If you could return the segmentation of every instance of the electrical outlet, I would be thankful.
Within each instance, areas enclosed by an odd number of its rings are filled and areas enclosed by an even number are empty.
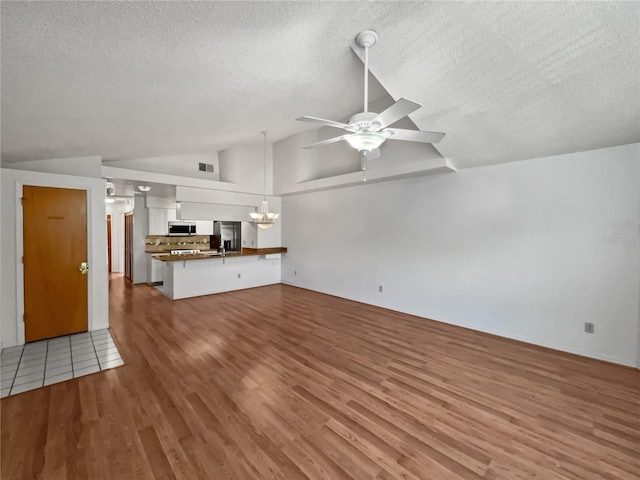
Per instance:
[[[383,286],[381,285],[379,285],[379,292],[382,293],[383,291]]]
[[[585,322],[584,327],[584,331],[587,333],[593,334],[594,332],[594,323]]]
[[[241,278],[241,274],[239,272],[237,275],[238,280],[239,279]]]

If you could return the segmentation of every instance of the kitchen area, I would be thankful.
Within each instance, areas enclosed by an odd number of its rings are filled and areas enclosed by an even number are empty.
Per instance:
[[[189,221],[169,220],[166,225],[164,234],[148,235],[145,240],[145,252],[152,254],[148,266],[147,283],[154,285],[162,283],[164,279],[162,265],[159,257],[170,254],[177,255],[183,255],[223,251],[230,254],[241,251],[242,245],[242,222],[210,221]],[[158,232],[158,228],[149,229]]]
[[[256,248],[256,226],[250,222],[226,221],[189,221],[169,220],[167,224],[165,235],[147,235],[145,239],[145,252],[148,256],[147,267],[147,283],[154,286],[166,296],[173,300],[260,286],[280,282],[280,256],[287,252],[285,247]]]
[[[107,203],[107,223],[112,226],[109,242],[112,272],[116,274],[122,273],[134,285],[151,285],[169,298],[176,299],[279,283],[281,279],[281,259],[286,250],[281,243],[281,222],[276,222],[268,228],[253,221],[252,214],[257,211],[264,196],[251,193],[227,191],[246,187],[224,182],[181,179],[185,183],[193,182],[196,186],[190,186],[147,183],[144,189],[130,181],[124,185],[114,181],[116,188],[115,203]],[[277,212],[281,211],[281,198],[269,197],[271,208]]]

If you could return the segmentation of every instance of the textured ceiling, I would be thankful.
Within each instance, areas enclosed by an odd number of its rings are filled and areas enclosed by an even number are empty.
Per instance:
[[[379,32],[379,43],[371,51],[371,70],[393,98],[406,97],[425,106],[410,117],[421,129],[447,132],[438,149],[462,168],[640,141],[640,3],[634,2],[127,2],[22,2],[1,3],[2,155],[4,162],[96,154],[112,160],[216,151],[259,138],[259,130],[268,129],[274,141],[312,127],[293,120],[304,114],[340,120],[361,109],[362,93],[361,63],[350,49],[355,33],[371,27]],[[384,89],[374,83],[371,101],[386,95]]]
[[[459,168],[484,165],[606,147],[640,141],[640,2],[568,2],[450,2],[434,3],[417,8],[401,2],[396,7],[393,17],[375,25],[382,33],[371,70],[394,98],[405,97],[422,103],[423,107],[410,117],[420,129],[444,131],[448,135],[436,147],[445,156],[452,159]]]

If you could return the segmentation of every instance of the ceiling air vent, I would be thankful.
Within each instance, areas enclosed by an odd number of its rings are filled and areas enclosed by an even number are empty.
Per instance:
[[[214,165],[210,164],[203,163],[199,163],[199,171],[211,173],[214,173]]]

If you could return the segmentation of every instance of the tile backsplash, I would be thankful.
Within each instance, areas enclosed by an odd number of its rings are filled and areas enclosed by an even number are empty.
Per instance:
[[[161,253],[179,249],[195,249],[204,250],[209,249],[210,243],[210,235],[175,236],[147,235],[145,242],[145,253]]]

